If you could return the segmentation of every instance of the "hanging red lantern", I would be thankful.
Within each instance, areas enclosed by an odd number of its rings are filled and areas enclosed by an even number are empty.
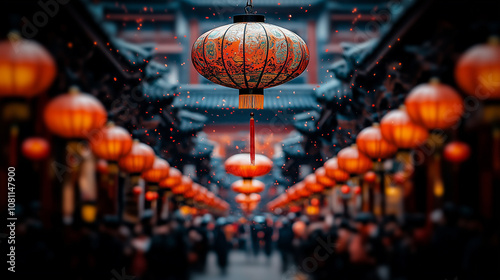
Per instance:
[[[408,115],[404,106],[401,106],[400,109],[389,111],[382,119],[380,125],[382,136],[389,142],[402,149],[410,149],[415,148],[425,143],[429,134],[426,128],[419,125],[413,122]]]
[[[296,200],[300,198],[300,196],[298,192],[297,191],[296,185],[293,186],[287,189],[286,194],[287,194],[288,202],[291,202]]]
[[[97,162],[96,168],[97,172],[101,173],[102,174],[108,174],[109,172],[109,166],[106,160],[102,159],[99,159]]]
[[[402,171],[399,171],[395,173],[393,177],[394,183],[397,185],[402,185],[406,182],[408,178],[406,174]]]
[[[263,191],[265,187],[264,183],[260,181],[252,179],[242,179],[244,180],[239,180],[235,182],[231,185],[232,190],[235,192],[241,193],[245,194],[258,193]]]
[[[317,193],[322,192],[325,187],[321,184],[318,182],[317,182],[315,174],[310,174],[306,176],[304,180],[305,188],[311,192],[312,193]]]
[[[166,160],[162,159],[163,158],[156,157],[152,167],[146,171],[142,172],[142,178],[149,183],[157,184],[163,179],[169,176],[170,165],[169,164]]]
[[[22,144],[21,149],[22,154],[27,158],[34,161],[37,161],[45,159],[49,156],[50,152],[50,146],[48,142],[48,141],[43,138],[37,137],[32,137],[25,139]]]
[[[90,137],[93,132],[103,127],[107,119],[107,114],[106,110],[100,101],[92,95],[80,92],[78,88],[72,86],[69,93],[57,96],[48,103],[44,111],[44,122],[48,129],[53,133],[61,137],[72,139],[84,139]]]
[[[335,180],[337,183],[341,183],[347,181],[350,177],[349,173],[343,170],[339,169],[338,163],[338,159],[339,158],[335,157],[326,161],[324,165],[326,175],[331,178]]]
[[[176,186],[172,188],[172,193],[175,195],[182,195],[192,189],[193,183],[192,179],[190,177],[186,176],[182,176],[182,178],[181,183]]]
[[[235,200],[237,203],[246,204],[253,203],[257,203],[261,201],[261,197],[259,194],[253,193],[249,195],[242,194],[238,194],[235,198]]]
[[[339,168],[351,174],[361,174],[366,172],[372,168],[373,164],[370,158],[360,152],[355,144],[354,144],[349,147],[343,149],[339,151],[337,155]]]
[[[174,168],[170,168],[168,177],[167,177],[163,179],[159,182],[159,186],[160,188],[171,189],[176,186],[182,183],[182,179],[183,175],[182,174],[178,169]]]
[[[246,153],[238,154],[232,156],[225,161],[225,168],[227,173],[237,176],[245,178],[251,178],[266,175],[271,171],[273,163],[270,159],[263,155],[255,155],[255,164],[252,164],[251,161],[250,154]]]
[[[192,183],[192,185],[191,189],[190,189],[183,194],[184,198],[188,199],[195,198],[193,197],[197,194],[201,187],[200,185],[196,183]]]
[[[363,179],[364,181],[370,184],[372,184],[376,182],[377,176],[375,172],[373,171],[369,171],[364,174]]]
[[[353,193],[357,195],[361,194],[362,189],[361,188],[360,186],[354,186],[353,189]]]
[[[313,206],[319,206],[320,202],[318,198],[312,198],[310,202],[310,205]]]
[[[397,147],[386,140],[382,136],[380,127],[378,123],[373,123],[371,127],[367,127],[360,131],[356,139],[356,143],[359,150],[370,158],[377,160],[389,158],[393,156],[397,151]]]
[[[272,87],[288,82],[301,74],[307,67],[309,60],[309,51],[306,44],[298,35],[285,29],[270,24],[264,23],[265,19],[264,15],[249,14],[233,16],[234,23],[213,29],[200,36],[195,42],[192,49],[192,61],[195,68],[201,75],[213,82],[231,88],[239,89],[239,109],[263,109],[264,101],[263,95],[264,89]]]
[[[156,158],[154,150],[148,145],[141,143],[136,139],[133,142],[133,143],[129,153],[124,156],[120,158],[118,163],[121,170],[128,173],[135,174],[141,173],[151,168]]]
[[[486,44],[482,44],[476,45],[468,49],[458,60],[455,69],[455,79],[460,88],[470,95],[478,97],[480,99],[500,99],[500,39],[493,35]]]
[[[206,187],[201,187],[198,192],[193,198],[194,201],[201,204],[202,203],[204,203],[207,197],[208,189],[204,188]]]
[[[4,40],[0,42],[0,67],[1,71],[0,80],[0,97],[14,97],[31,98],[47,90],[55,79],[57,70],[55,60],[47,50],[41,45],[35,41],[23,39],[18,33],[12,32],[8,34],[9,40]]]
[[[340,190],[342,190],[340,191],[344,194],[349,194],[351,190],[349,186],[347,185],[342,185]]]
[[[137,196],[141,194],[142,192],[142,187],[138,185],[136,187],[135,185],[132,189],[132,193]]]
[[[471,153],[469,145],[466,143],[458,141],[454,141],[449,143],[444,147],[443,155],[446,160],[453,163],[460,163],[465,161],[469,158]]]
[[[145,194],[145,199],[148,201],[152,201],[158,199],[159,197],[158,193],[154,191],[147,191]]]
[[[307,198],[313,193],[308,189],[307,189],[305,184],[302,180],[302,182],[297,183],[296,187],[296,191],[299,197],[302,198]]]
[[[335,180],[327,176],[326,171],[324,167],[320,167],[315,171],[316,181],[321,184],[326,188],[330,188],[334,187],[336,183]]]
[[[90,145],[92,150],[97,157],[102,158],[110,162],[118,162],[118,159],[125,155],[129,153],[132,147],[132,139],[129,132],[123,128],[115,125],[110,121],[106,126],[99,130],[99,132],[93,136],[90,140]]]
[[[419,85],[412,89],[406,98],[405,101],[406,110],[412,121],[419,125],[426,127],[428,129],[445,129],[454,125],[460,118],[464,110],[463,102],[461,97],[455,89],[445,84],[440,83],[439,79],[433,77],[429,83]]]

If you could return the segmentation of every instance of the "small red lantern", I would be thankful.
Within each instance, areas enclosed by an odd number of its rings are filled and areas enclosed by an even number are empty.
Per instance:
[[[319,206],[320,202],[318,198],[312,198],[310,202],[310,205],[313,206]]]
[[[334,187],[336,183],[334,179],[331,178],[326,175],[326,171],[324,167],[320,167],[315,171],[316,181],[321,184],[326,188],[330,188]]]
[[[96,168],[98,173],[104,174],[108,174],[109,172],[109,166],[106,160],[102,159],[99,159],[97,162]]]
[[[137,196],[141,194],[142,192],[142,187],[138,185],[136,186],[134,186],[132,190],[132,193]]]
[[[158,199],[159,196],[157,192],[151,191],[147,191],[145,194],[145,199],[148,201],[152,201]]]
[[[252,179],[242,179],[244,180],[239,180],[235,182],[231,185],[232,190],[236,192],[245,194],[258,193],[263,191],[265,187],[264,183],[260,181]]]
[[[349,194],[351,190],[349,186],[347,185],[342,185],[341,188],[341,192],[344,194]]]
[[[469,158],[471,153],[469,145],[466,143],[458,141],[454,141],[449,143],[444,147],[444,151],[443,154],[444,158],[450,162],[455,163],[460,163],[465,161]]]
[[[350,177],[349,173],[343,170],[339,169],[338,164],[338,159],[339,158],[335,157],[334,158],[327,160],[324,165],[326,175],[331,178],[335,180],[337,183],[341,183],[347,181]]]
[[[425,143],[429,134],[426,128],[419,125],[413,122],[406,111],[405,106],[401,106],[400,109],[389,111],[382,119],[380,125],[382,135],[384,139],[402,149],[410,149],[415,148]]]
[[[91,146],[92,150],[97,157],[102,158],[108,161],[113,162],[118,162],[118,159],[125,155],[129,153],[132,147],[132,139],[129,132],[123,128],[115,125],[110,121],[106,126],[101,129],[96,135],[89,139]]]
[[[150,183],[158,183],[163,179],[169,176],[170,165],[169,164],[166,160],[162,159],[163,158],[156,157],[152,167],[142,173],[142,178],[143,176],[144,180]]]
[[[395,184],[400,185],[404,184],[407,180],[408,179],[404,172],[403,171],[399,171],[394,174],[393,179]]]
[[[305,184],[302,180],[301,182],[297,183],[296,187],[296,191],[300,198],[307,198],[313,193],[308,189],[307,189]]]
[[[250,154],[246,153],[238,154],[232,156],[225,161],[225,168],[227,173],[237,176],[245,178],[251,178],[265,175],[269,173],[272,169],[273,163],[270,159],[263,155],[255,155],[255,164],[252,164]]]
[[[34,161],[42,160],[48,157],[48,156],[50,152],[50,146],[48,142],[48,141],[43,138],[37,137],[32,137],[24,140],[21,147],[22,154],[27,158]]]
[[[362,189],[361,188],[360,186],[354,186],[353,189],[353,193],[357,195],[361,194]]]
[[[178,169],[174,168],[170,168],[168,177],[165,178],[160,181],[159,186],[161,188],[171,189],[176,186],[180,184],[181,184],[183,175],[182,174]]]
[[[119,159],[119,167],[124,171],[128,173],[135,174],[141,173],[151,168],[153,165],[155,158],[155,153],[153,149],[148,145],[141,143],[136,139],[133,143],[129,153]]]
[[[172,193],[176,195],[183,195],[187,192],[192,189],[193,183],[192,179],[190,177],[186,176],[182,176],[182,178],[181,183],[176,186],[172,188]]]
[[[310,174],[306,176],[304,180],[305,188],[309,190],[310,192],[315,193],[323,192],[324,186],[316,181],[316,177],[315,174]]]
[[[286,190],[287,195],[288,199],[289,202],[294,201],[300,198],[300,196],[298,192],[297,191],[296,185],[294,185]]]
[[[372,184],[376,182],[377,176],[375,172],[373,171],[369,171],[365,173],[363,178],[365,182],[370,183],[368,184]]]
[[[354,144],[349,147],[343,149],[339,151],[337,155],[339,168],[351,174],[361,174],[366,172],[372,168],[373,164],[370,158],[360,152],[355,144]]]

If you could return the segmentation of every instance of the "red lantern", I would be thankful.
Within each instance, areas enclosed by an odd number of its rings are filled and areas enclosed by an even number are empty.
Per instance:
[[[310,205],[313,206],[319,206],[320,202],[318,198],[312,198],[310,202]]]
[[[156,157],[153,149],[149,146],[134,139],[131,149],[129,153],[119,159],[119,167],[124,171],[128,173],[135,174],[141,173],[151,168],[152,167]]]
[[[361,188],[360,186],[356,186],[352,188],[354,189],[353,190],[354,194],[358,195],[361,194],[362,189]]]
[[[299,221],[294,222],[292,226],[292,230],[295,235],[295,236],[299,237],[303,237],[306,232],[306,224],[302,221],[299,220]]]
[[[335,180],[337,183],[341,183],[347,181],[350,177],[349,173],[343,170],[339,169],[338,164],[338,159],[339,158],[335,157],[334,158],[327,160],[324,165],[326,175],[331,178]]]
[[[106,160],[102,159],[99,159],[97,162],[97,167],[96,165],[97,172],[104,174],[108,174],[109,172],[109,166]]]
[[[336,184],[335,180],[334,180],[326,175],[326,171],[324,167],[320,167],[315,171],[316,181],[321,184],[326,188],[332,188]]]
[[[304,180],[305,188],[311,192],[314,193],[322,192],[324,188],[324,186],[316,181],[316,177],[314,174],[310,174],[306,176]]]
[[[192,179],[190,177],[186,176],[182,176],[182,178],[181,183],[176,186],[172,188],[172,193],[176,195],[182,195],[192,189],[193,183]]]
[[[371,159],[365,155],[359,152],[358,147],[354,144],[350,147],[345,148],[338,152],[337,156],[338,160],[338,164],[339,168],[351,174],[361,174],[366,172],[371,169],[373,165]]]
[[[24,140],[21,147],[22,154],[27,158],[34,161],[42,160],[48,157],[48,156],[50,152],[50,146],[48,142],[44,138],[36,137],[32,137]]]
[[[400,171],[394,174],[393,179],[395,184],[400,185],[404,184],[407,180],[408,179],[404,172]]]
[[[235,182],[231,185],[232,190],[235,192],[246,194],[257,193],[263,191],[265,187],[264,183],[260,181],[251,179],[245,179],[243,180],[239,180]]]
[[[359,150],[360,151],[372,159],[376,159],[376,160],[389,158],[393,156],[397,151],[397,147],[384,139],[382,135],[380,127],[378,123],[375,123],[370,127],[365,128],[359,132],[356,139],[356,143]]]
[[[349,186],[347,185],[342,185],[341,189],[340,189],[343,194],[349,194],[350,192],[351,191]]]
[[[145,194],[145,199],[148,201],[152,201],[158,199],[159,196],[157,192],[151,191],[147,191]]]
[[[142,192],[142,187],[138,185],[136,186],[134,186],[132,190],[132,193],[137,196],[141,194]]]
[[[273,163],[270,159],[263,155],[256,155],[255,160],[255,164],[251,164],[250,154],[246,153],[231,156],[225,162],[225,168],[227,173],[237,176],[245,178],[251,178],[266,175],[271,171]]]
[[[78,88],[72,86],[69,93],[57,96],[48,103],[44,111],[44,122],[48,129],[53,133],[61,137],[72,139],[84,139],[90,137],[92,133],[103,126],[107,119],[107,113],[104,107],[100,101],[90,94],[80,93]]]
[[[160,181],[159,186],[161,188],[171,189],[176,186],[182,183],[182,174],[179,170],[174,168],[170,168],[168,177],[165,178]]]
[[[298,192],[297,191],[296,185],[295,185],[291,187],[286,191],[288,199],[288,202],[294,201],[300,198],[300,196]]]
[[[142,172],[142,176],[144,180],[150,183],[158,183],[163,179],[169,176],[170,165],[167,161],[158,157],[156,157],[152,167],[146,171]]]
[[[296,186],[296,191],[300,198],[307,198],[313,193],[308,189],[307,189],[304,182],[302,181],[303,182],[299,182]]]
[[[47,90],[55,79],[57,70],[55,61],[49,52],[41,45],[35,41],[23,39],[18,33],[9,33],[9,39],[0,42],[0,97],[19,97],[30,98],[39,94]],[[60,121],[64,120],[61,115]]]
[[[193,198],[197,194],[201,187],[199,184],[193,183],[191,189],[187,191],[183,194],[184,198],[188,199]]]
[[[480,99],[500,99],[500,41],[498,37],[491,37],[487,44],[482,44],[476,45],[467,50],[459,59],[456,65],[455,72],[455,79],[460,88],[470,95],[476,96]]]
[[[249,195],[242,194],[238,194],[235,198],[235,202],[243,204],[256,203],[260,202],[261,198],[261,197],[259,194],[253,193]]]
[[[425,143],[429,134],[426,128],[419,125],[413,122],[408,115],[404,106],[402,106],[397,110],[392,110],[383,117],[380,124],[382,135],[384,139],[398,147],[404,149],[410,149],[415,148]]]
[[[440,83],[439,80],[434,78],[427,84],[421,84],[411,90],[405,100],[405,105],[409,116],[416,124],[421,125],[429,129],[445,129],[454,125],[460,118],[464,110],[463,102],[461,97],[455,89],[447,85]]]
[[[132,139],[129,132],[123,128],[115,125],[111,122],[103,128],[96,135],[90,139],[90,142],[92,150],[96,156],[112,162],[117,162],[119,158],[129,153],[132,147]]]
[[[377,177],[376,173],[372,171],[367,171],[369,172],[366,172],[363,178],[365,182],[370,183],[368,184],[372,184],[376,182]]]
[[[195,202],[200,203],[204,203],[207,198],[207,195],[208,191],[205,187],[201,187],[198,192],[193,198]]]
[[[239,109],[263,109],[263,89],[276,86],[289,81],[300,75],[307,67],[309,59],[309,51],[303,40],[297,35],[285,29],[269,24],[264,23],[264,15],[234,15],[234,24],[225,25],[209,31],[200,36],[195,42],[192,49],[192,61],[195,68],[201,75],[215,83],[228,87],[239,89],[240,98]]]
[[[444,158],[450,162],[455,163],[459,163],[463,162],[469,158],[471,152],[468,144],[463,142],[458,141],[454,141],[449,143],[444,147],[444,151],[443,154]]]

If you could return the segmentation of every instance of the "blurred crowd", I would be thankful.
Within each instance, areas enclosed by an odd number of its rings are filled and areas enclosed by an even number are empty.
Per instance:
[[[394,279],[401,280],[420,279],[500,279],[500,261],[499,224],[485,221],[468,208],[447,204],[427,217],[417,214],[407,214],[403,217],[387,216],[382,219],[367,213],[359,213],[350,218],[341,214],[310,216],[293,213],[278,217],[270,215],[247,218],[215,218],[210,215],[191,217],[175,213],[170,219],[157,221],[148,216],[134,224],[121,222],[111,216],[91,224],[74,223],[57,230],[45,228],[34,216],[22,219],[17,228],[17,270],[23,274],[60,276],[71,279],[164,279],[177,280],[190,279],[193,273],[203,274],[207,266],[207,255],[213,251],[222,276],[231,264],[230,251],[244,251],[250,258],[263,254],[270,258],[273,253],[280,255],[283,279]]]

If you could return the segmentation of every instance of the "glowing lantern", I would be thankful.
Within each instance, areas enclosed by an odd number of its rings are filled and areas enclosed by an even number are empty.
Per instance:
[[[349,186],[347,185],[342,185],[341,189],[340,189],[343,194],[349,194],[351,190]]]
[[[327,160],[324,165],[326,175],[331,178],[334,179],[337,183],[341,183],[346,181],[350,178],[350,174],[343,170],[339,169],[338,164],[338,159],[339,158],[335,157],[334,158]]]
[[[464,110],[463,102],[461,97],[455,89],[445,84],[440,83],[438,79],[434,78],[427,84],[422,84],[415,87],[408,95],[405,100],[405,105],[409,116],[416,124],[421,125],[429,129],[445,129],[454,125],[460,118]]]
[[[192,199],[197,194],[201,187],[200,185],[196,183],[192,183],[192,185],[191,189],[190,189],[183,194],[184,198],[188,199]]]
[[[0,97],[17,97],[30,98],[39,94],[47,90],[54,80],[56,76],[56,64],[50,53],[40,44],[32,40],[22,39],[19,34],[13,32],[8,35],[9,39],[0,42]]]
[[[92,223],[95,221],[97,214],[97,209],[96,205],[88,203],[85,203],[81,208],[81,217],[84,222],[88,223]]]
[[[159,186],[160,188],[171,189],[176,186],[182,183],[182,174],[178,169],[174,168],[170,168],[168,177],[165,178],[160,181]]]
[[[307,189],[305,184],[302,180],[302,182],[299,182],[296,186],[296,191],[299,197],[302,198],[307,198],[313,193],[308,189]]]
[[[151,168],[152,167],[156,157],[153,149],[149,146],[143,143],[140,143],[136,138],[133,143],[129,153],[119,159],[119,162],[118,162],[120,169],[128,173],[135,174],[141,173]]]
[[[314,206],[319,206],[320,202],[318,198],[312,198],[310,202],[311,205]]]
[[[303,237],[306,231],[306,224],[302,221],[299,220],[299,221],[294,222],[293,226],[292,224],[292,230],[295,235],[295,236],[299,237]]]
[[[22,154],[27,158],[34,161],[42,160],[48,157],[48,156],[50,152],[50,146],[48,142],[44,138],[36,137],[32,137],[24,140],[21,147]]]
[[[200,36],[195,42],[192,49],[192,61],[195,68],[201,75],[213,82],[228,87],[239,89],[239,109],[263,109],[264,102],[263,89],[273,87],[288,82],[301,74],[307,67],[309,60],[309,51],[303,40],[297,35],[285,29],[270,24],[264,23],[265,19],[264,15],[234,15],[234,23],[213,29]]]
[[[407,180],[408,179],[404,172],[400,171],[396,173],[395,173],[393,177],[394,183],[398,185],[400,185],[404,184]]]
[[[136,187],[135,185],[132,189],[132,193],[137,196],[141,194],[142,192],[142,187],[138,185]]]
[[[266,175],[271,171],[273,163],[270,159],[263,155],[256,155],[255,160],[255,164],[251,164],[250,154],[246,153],[241,154],[233,155],[225,161],[225,168],[227,173],[237,176],[245,178],[251,178]]]
[[[142,176],[146,182],[153,184],[158,184],[160,181],[169,176],[170,165],[167,161],[158,157],[156,157],[152,167],[146,171],[142,172]]]
[[[182,195],[191,190],[193,186],[193,182],[191,178],[187,176],[182,176],[182,178],[181,183],[176,186],[172,188],[172,193],[175,195]]]
[[[193,198],[194,201],[201,204],[202,203],[204,203],[207,197],[208,190],[204,187],[201,187],[198,192]]]
[[[298,192],[297,191],[296,186],[292,186],[294,187],[290,187],[286,192],[288,199],[289,203],[290,202],[294,201],[300,198],[300,196]]]
[[[500,99],[500,41],[498,37],[491,37],[487,44],[482,44],[476,45],[467,50],[459,59],[456,65],[455,72],[455,79],[457,83],[467,94],[475,96],[481,99]]]
[[[324,186],[318,182],[316,181],[316,177],[314,174],[310,174],[306,176],[304,180],[305,188],[311,192],[314,193],[322,192],[324,188]]]
[[[382,135],[384,139],[402,149],[410,149],[415,148],[425,143],[429,135],[427,129],[413,122],[408,115],[404,106],[401,106],[400,109],[389,111],[382,119],[380,125]]]
[[[96,168],[97,172],[104,174],[108,174],[109,172],[109,167],[107,161],[103,159],[99,159],[97,162]]]
[[[238,194],[235,198],[235,201],[238,203],[243,204],[256,203],[260,202],[261,198],[261,197],[259,194],[253,193],[249,195],[242,194]]]
[[[110,122],[98,132],[95,136],[90,139],[90,142],[92,150],[97,157],[102,158],[110,162],[118,162],[118,159],[123,156],[130,152],[132,145],[132,139],[129,132],[123,128],[115,125],[111,122]]]
[[[246,194],[257,193],[263,191],[266,185],[262,182],[257,180],[251,180],[245,179],[243,180],[239,180],[235,182],[231,185],[232,190],[236,192]]]
[[[103,127],[107,119],[107,113],[104,107],[99,100],[90,94],[80,93],[78,88],[72,86],[69,93],[57,96],[48,103],[44,111],[44,122],[48,129],[53,133],[63,138],[78,139],[84,139],[90,137],[94,131]]]
[[[372,168],[372,161],[365,155],[359,152],[358,147],[354,144],[349,147],[343,149],[339,151],[337,155],[339,168],[351,174],[361,174],[366,172]]]
[[[326,171],[324,167],[320,167],[315,171],[316,181],[321,184],[326,188],[330,188],[334,187],[336,183],[335,180],[334,180],[326,175]]]
[[[378,160],[392,157],[397,151],[397,147],[384,139],[382,135],[380,127],[378,123],[374,123],[371,127],[367,127],[360,131],[356,139],[356,143],[359,150],[367,156],[372,159]]]
[[[362,189],[361,188],[360,186],[356,186],[352,188],[354,189],[353,190],[354,194],[358,195],[361,194]]]
[[[145,194],[145,199],[148,201],[152,201],[158,199],[159,197],[158,193],[154,191],[147,191]]]
[[[471,152],[468,144],[463,142],[458,141],[454,141],[449,143],[444,147],[444,150],[443,155],[445,159],[453,163],[459,163],[463,162],[469,158]]]
[[[308,205],[305,209],[305,213],[310,216],[314,216],[319,214],[320,211],[318,206]]]
[[[365,173],[363,178],[365,182],[370,183],[368,184],[372,184],[376,182],[376,180],[377,176],[375,172],[371,171],[369,171]]]

